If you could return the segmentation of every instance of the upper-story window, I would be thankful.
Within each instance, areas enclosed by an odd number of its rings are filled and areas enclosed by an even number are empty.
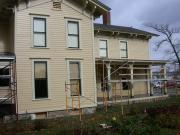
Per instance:
[[[77,21],[68,21],[68,47],[71,48],[79,48],[80,47],[79,36],[79,22]]]
[[[33,30],[33,31],[34,45],[33,43],[34,47],[46,47],[46,19],[44,18],[39,18],[35,17],[34,19],[33,17],[33,27],[34,25]]]
[[[108,57],[107,46],[107,40],[100,40],[100,49],[99,47],[100,50],[99,51],[100,57]]]
[[[128,58],[128,46],[126,41],[120,41],[120,52],[121,58]]]

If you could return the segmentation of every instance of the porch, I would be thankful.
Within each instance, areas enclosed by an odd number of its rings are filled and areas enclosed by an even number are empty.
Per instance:
[[[167,61],[147,60],[117,59],[96,58],[96,73],[97,95],[97,102],[101,102],[105,100],[114,101],[124,100],[134,98],[141,98],[153,96],[162,96],[167,94],[167,89],[166,85],[167,81],[167,74],[166,65]],[[162,86],[161,88],[157,89],[155,89],[156,83],[158,83],[161,82]]]

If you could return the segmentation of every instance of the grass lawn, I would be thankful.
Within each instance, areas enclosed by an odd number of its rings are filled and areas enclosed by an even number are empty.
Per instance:
[[[132,135],[176,135],[180,134],[180,98],[170,98],[166,100],[150,103],[144,103],[129,105],[124,106],[124,116],[121,115],[121,104],[114,105],[108,108],[108,112],[104,112],[104,108],[98,108],[96,113],[91,115],[83,115],[83,120],[81,123],[78,116],[70,117],[65,117],[56,119],[44,120],[28,121],[30,120],[24,121],[20,121],[11,123],[3,124],[0,123],[0,135],[15,135],[13,134],[22,135]],[[108,129],[104,129],[98,125],[104,123],[113,127]]]

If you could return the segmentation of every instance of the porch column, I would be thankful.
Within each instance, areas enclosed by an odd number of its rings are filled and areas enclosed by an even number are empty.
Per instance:
[[[168,94],[167,93],[167,72],[166,65],[161,66],[163,67],[164,81],[165,79],[164,84],[164,95]]]
[[[150,72],[151,69],[147,69],[147,94],[150,96],[151,91],[150,93],[151,89],[150,82],[151,84],[150,78],[150,74],[151,70]],[[149,66],[149,68],[150,68],[150,67]]]
[[[153,88],[153,83],[152,85],[153,81],[153,78],[152,65],[149,66],[150,70],[150,96],[153,96],[154,93]]]
[[[130,69],[131,79],[130,83],[131,82],[130,86],[131,94],[131,98],[134,97],[133,85],[134,83],[134,75],[133,68],[133,64],[128,65],[130,66]]]
[[[107,77],[108,81],[108,90],[109,98],[112,98],[112,86],[110,80],[111,82],[111,67],[110,63],[108,63],[106,64],[108,79]]]

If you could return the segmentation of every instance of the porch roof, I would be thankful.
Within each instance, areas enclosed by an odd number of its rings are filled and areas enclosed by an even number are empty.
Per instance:
[[[166,60],[147,60],[133,59],[118,59],[104,58],[96,58],[96,62],[104,62],[102,61],[107,62],[119,63],[117,62],[121,63],[125,62],[135,64],[146,64],[149,65],[147,64],[158,65],[164,65],[170,62]]]
[[[11,61],[15,60],[15,55],[11,53],[0,53],[0,61]]]

